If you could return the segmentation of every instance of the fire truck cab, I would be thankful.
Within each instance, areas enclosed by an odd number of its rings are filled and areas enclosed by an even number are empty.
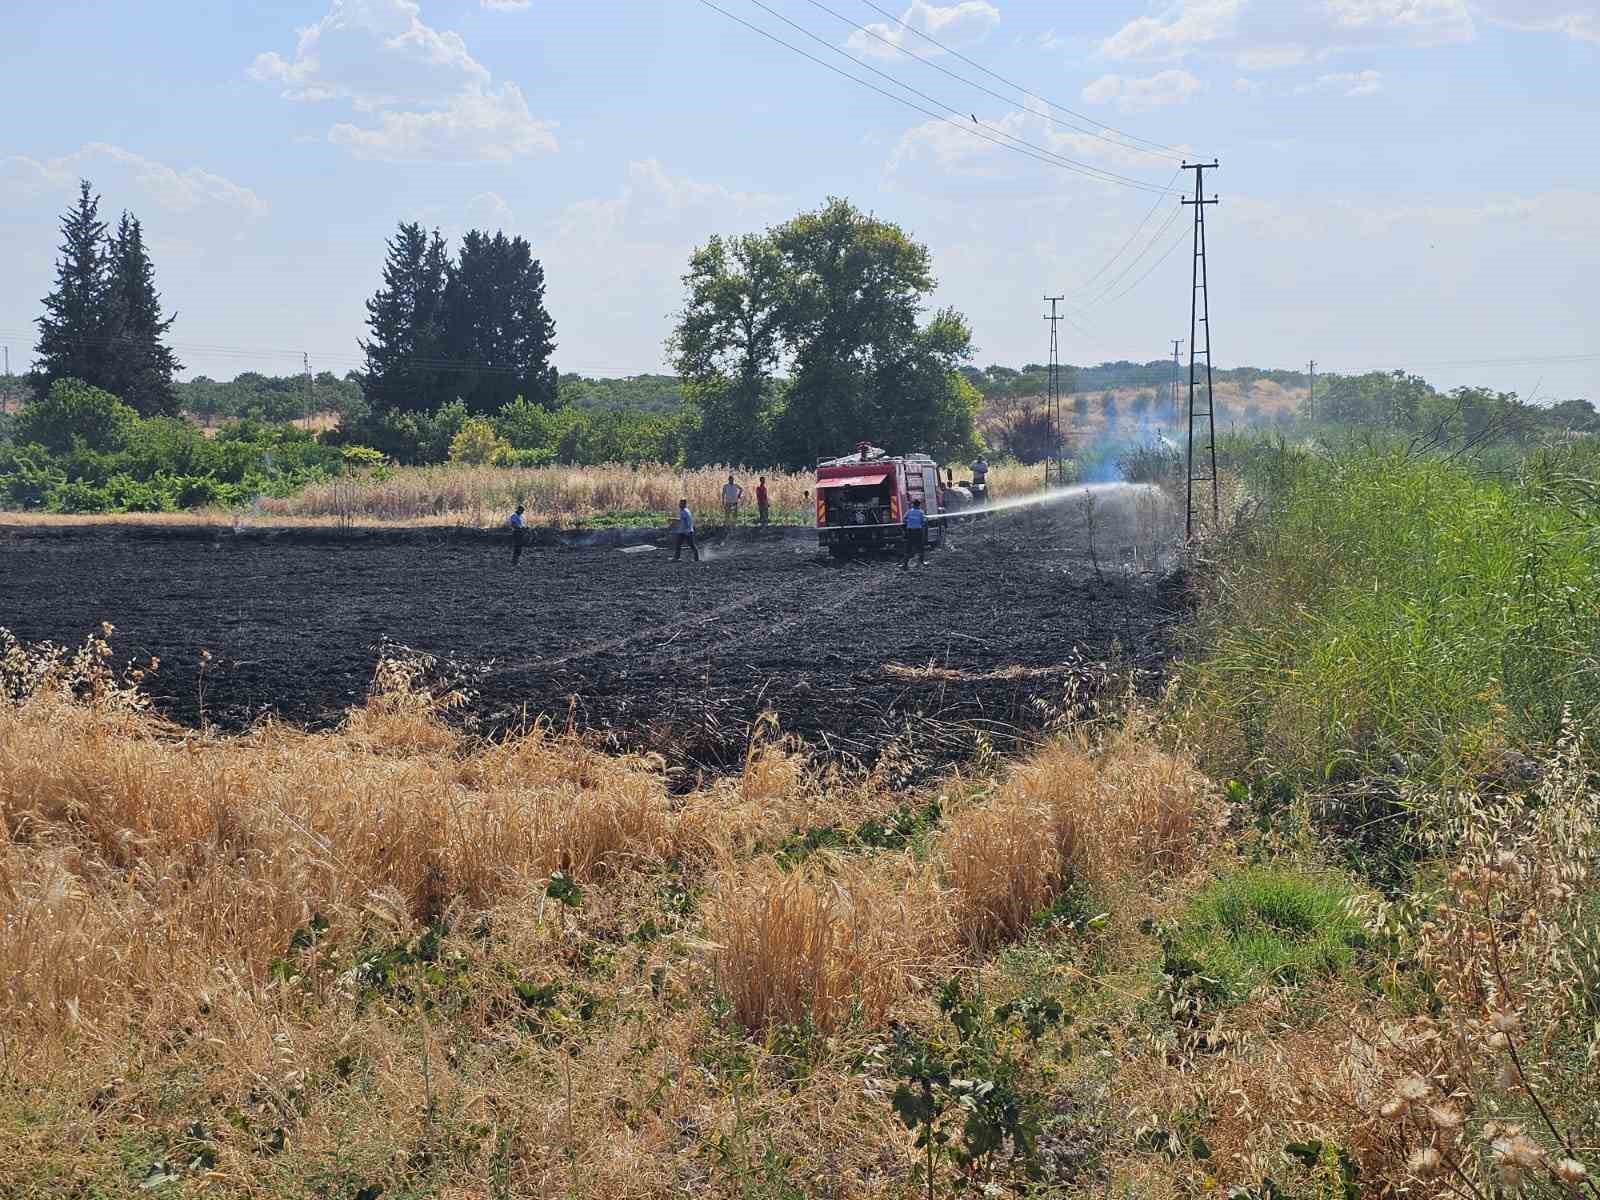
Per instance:
[[[943,513],[937,463],[925,454],[888,456],[882,449],[860,442],[852,456],[819,460],[817,465],[816,516],[819,544],[836,558],[901,543],[904,516],[914,499],[921,499],[924,511],[931,517]],[[943,521],[929,521],[926,536],[930,547],[941,545],[944,537]]]

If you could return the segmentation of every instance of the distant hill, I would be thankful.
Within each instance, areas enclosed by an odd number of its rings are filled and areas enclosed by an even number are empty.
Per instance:
[[[1142,363],[1127,361],[1106,362],[1091,366],[1060,365],[1063,391],[1101,393],[1108,391],[1164,389],[1170,384],[1173,374],[1172,359],[1157,359]],[[1048,368],[1045,364],[1029,363],[1018,369],[995,364],[985,368],[968,367],[962,369],[967,378],[990,400],[1043,395],[1048,387]],[[1286,388],[1306,388],[1308,376],[1300,371],[1239,367],[1213,371],[1214,383],[1252,386],[1261,383],[1270,383]],[[1185,358],[1179,372],[1187,380],[1187,362]]]
[[[1166,363],[1166,376],[1159,383],[1142,386],[1110,386],[1093,389],[1081,389],[1062,396],[1061,419],[1068,453],[1077,453],[1107,438],[1121,439],[1170,434],[1186,429],[1187,373],[1181,379],[1176,407],[1172,402],[1171,363]],[[1229,372],[1230,378],[1214,378],[1215,417],[1219,433],[1230,429],[1263,428],[1285,425],[1304,413],[1308,392],[1304,384],[1286,385],[1264,373]],[[1030,462],[1039,458],[1047,441],[1044,393],[1003,389],[999,395],[987,394],[978,418],[978,428],[986,444]]]

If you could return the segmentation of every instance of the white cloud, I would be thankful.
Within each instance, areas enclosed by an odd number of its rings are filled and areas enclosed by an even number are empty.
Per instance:
[[[345,101],[361,114],[376,114],[377,124],[340,122],[328,132],[328,139],[361,157],[391,161],[502,161],[539,151],[555,151],[554,122],[533,118],[521,90],[513,83],[494,84],[490,71],[473,57],[459,34],[434,29],[423,22],[415,0],[334,0],[323,19],[300,31],[292,60],[271,51],[257,55],[248,72],[254,79],[280,84],[284,98],[302,102]]]
[[[127,185],[143,191],[158,206],[174,213],[191,213],[202,209],[235,210],[249,217],[264,216],[269,205],[252,190],[202,168],[192,167],[180,170],[117,146],[95,141],[70,154],[43,161],[24,156],[0,157],[0,190],[27,198],[74,188],[80,178],[103,179],[107,171],[127,176]],[[119,209],[123,201],[118,199],[111,207]]]
[[[465,208],[468,220],[478,227],[494,226],[500,228],[514,224],[514,214],[508,202],[496,192],[488,191],[470,197],[466,203]]]
[[[615,194],[569,204],[533,242],[547,270],[549,307],[557,315],[561,340],[565,346],[602,347],[592,353],[613,357],[585,360],[570,354],[558,355],[562,369],[614,373],[615,369],[658,370],[663,360],[654,356],[672,327],[671,314],[683,304],[681,278],[692,250],[713,232],[734,233],[756,231],[793,213],[792,202],[771,194],[747,191],[677,173],[654,159],[630,162],[625,181]],[[616,351],[618,324],[633,331],[630,350]],[[630,361],[617,360],[625,352]]]
[[[349,148],[357,157],[392,162],[450,161],[455,162],[506,161],[538,151],[557,149],[551,123],[532,120],[520,89],[508,82],[495,92],[464,92],[442,109],[419,111],[393,110],[380,112],[378,127],[339,123],[328,132],[329,142]]]
[[[1092,82],[1081,91],[1082,99],[1092,104],[1114,103],[1122,112],[1143,111],[1157,107],[1185,102],[1202,88],[1199,79],[1186,70],[1171,69],[1143,78],[1107,74]]]
[[[1053,26],[1035,39],[1035,44],[1041,49],[1051,52],[1064,48],[1069,44],[1068,40],[1058,35]]]
[[[481,4],[484,8],[497,11],[518,11],[530,8],[532,0],[481,0]]]
[[[1486,19],[1513,29],[1532,32],[1558,33],[1576,40],[1600,42],[1600,5],[1590,0],[1483,0],[1476,7]]]
[[[1092,166],[1144,176],[1152,169],[1153,157],[1118,141],[1062,128],[1048,119],[1049,107],[1041,100],[1029,97],[1023,108],[983,122],[983,130],[940,119],[925,121],[904,131],[888,160],[890,169],[898,169],[922,161],[931,161],[940,168],[968,175],[995,176],[1010,167],[1034,168],[1006,150],[1009,138],[1022,139],[1046,151]],[[1181,154],[1186,149],[1181,143],[1173,145]]]
[[[1475,28],[1466,0],[1323,0],[1336,30],[1348,35],[1373,34],[1381,38],[1391,38],[1419,45],[1432,45],[1470,40],[1475,36]]]
[[[901,14],[900,23],[880,22],[866,26],[870,34],[858,30],[851,33],[845,44],[851,49],[868,57],[898,57],[899,49],[929,58],[944,52],[911,30],[938,41],[966,45],[980,40],[991,31],[1000,19],[999,9],[987,0],[960,0],[943,6],[924,0],[911,0],[909,7]]]
[[[1313,0],[1307,3],[1286,3],[1281,0],[1179,0],[1159,15],[1139,17],[1123,25],[1099,45],[1104,56],[1125,62],[1174,60],[1201,53],[1229,55],[1246,70],[1281,68],[1347,50],[1391,45],[1428,46],[1471,40],[1476,32],[1468,0]]]
[[[1382,75],[1378,70],[1369,69],[1358,72],[1343,72],[1323,74],[1314,81],[1296,88],[1296,94],[1327,90],[1337,90],[1347,97],[1359,97],[1375,94],[1382,90]]]
[[[1141,17],[1129,22],[1102,43],[1100,52],[1113,59],[1157,59],[1183,57],[1201,46],[1218,40],[1233,32],[1246,0],[1182,0],[1168,17]]]

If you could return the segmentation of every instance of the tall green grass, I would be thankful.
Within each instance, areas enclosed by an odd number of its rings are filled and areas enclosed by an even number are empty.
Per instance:
[[[1538,749],[1555,741],[1566,709],[1585,727],[1594,727],[1600,696],[1600,445],[1579,445],[1534,453],[1515,475],[1491,474],[1464,463],[1377,446],[1318,453],[1278,443],[1239,456],[1239,468],[1265,507],[1217,545],[1201,586],[1209,593],[1180,685],[1195,736],[1213,770],[1339,780],[1406,758],[1409,770],[1441,777],[1458,768],[1485,769],[1502,761],[1507,748]]]
[[[1177,926],[1164,937],[1165,970],[1198,981],[1201,987],[1231,1002],[1241,1001],[1262,984],[1295,985],[1320,976],[1334,976],[1348,968],[1367,941],[1361,923],[1347,908],[1355,889],[1342,878],[1257,866],[1223,876],[1197,893],[1186,907]]]

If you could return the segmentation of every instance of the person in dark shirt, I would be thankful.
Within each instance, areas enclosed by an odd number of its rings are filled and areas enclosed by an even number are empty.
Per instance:
[[[922,506],[922,499],[914,499],[904,518],[904,539],[901,569],[907,570],[912,551],[916,552],[920,566],[925,565],[926,527],[926,515]]]
[[[760,475],[755,493],[759,516],[759,524],[765,527],[769,522],[769,497],[765,477]]]

